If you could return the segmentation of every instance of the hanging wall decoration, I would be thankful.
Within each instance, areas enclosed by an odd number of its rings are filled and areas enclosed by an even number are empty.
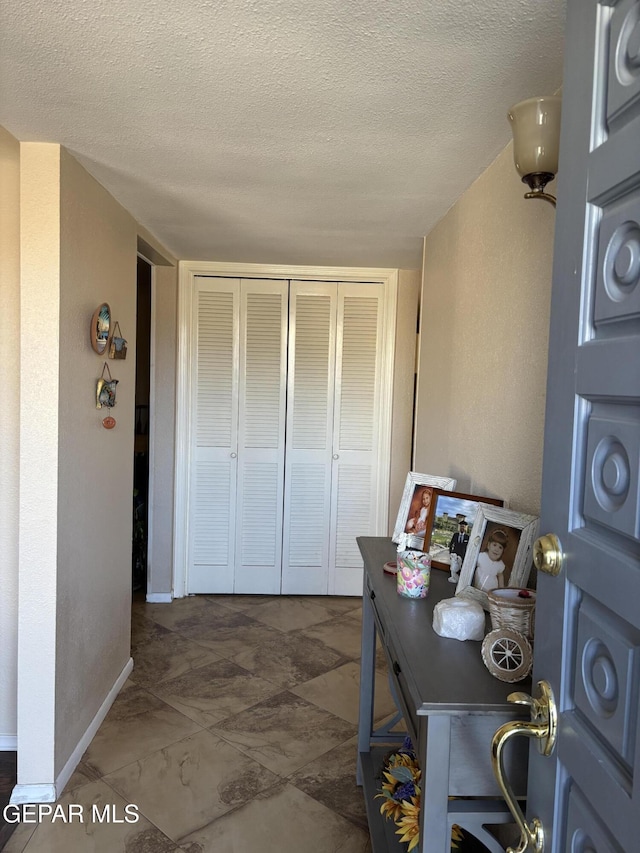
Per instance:
[[[127,351],[127,341],[121,336],[121,332],[118,321],[116,321],[114,327],[109,349],[109,359],[126,359]]]
[[[98,379],[96,389],[96,408],[100,409],[104,407],[111,408],[116,405],[116,387],[119,381],[112,379],[109,368],[108,363],[104,362],[102,376]]]
[[[95,311],[91,319],[90,334],[90,340],[92,348],[101,356],[106,350],[110,332],[111,318],[110,306],[106,303],[102,303]]]

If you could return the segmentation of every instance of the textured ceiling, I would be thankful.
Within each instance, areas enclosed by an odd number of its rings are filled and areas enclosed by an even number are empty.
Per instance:
[[[145,226],[179,258],[264,263],[419,267],[422,238],[510,140],[505,110],[521,98],[554,92],[561,85],[564,6],[559,0],[269,0],[64,0],[3,0],[0,12],[0,123],[20,140],[60,142]]]

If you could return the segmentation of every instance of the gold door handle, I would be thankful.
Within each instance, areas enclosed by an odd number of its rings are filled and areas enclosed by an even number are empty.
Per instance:
[[[535,542],[533,548],[533,559],[536,569],[553,576],[557,576],[561,570],[564,557],[561,544],[558,538],[555,534],[551,533],[539,537]]]
[[[513,737],[521,735],[537,739],[540,751],[546,756],[550,755],[554,748],[557,735],[557,710],[552,688],[545,680],[538,682],[541,694],[538,699],[521,692],[516,692],[508,695],[508,701],[529,706],[531,710],[531,722],[521,721],[511,721],[506,723],[497,730],[492,741],[492,768],[505,800],[521,833],[521,839],[517,847],[507,849],[507,853],[526,853],[531,850],[535,853],[544,853],[544,829],[540,820],[536,817],[528,824],[506,776],[504,769],[503,751],[506,744]]]

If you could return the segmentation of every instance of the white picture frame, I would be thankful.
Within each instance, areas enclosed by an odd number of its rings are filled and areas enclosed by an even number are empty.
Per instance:
[[[407,547],[422,551],[424,543],[424,532],[420,535],[407,530],[410,514],[424,488],[451,491],[456,488],[457,480],[452,478],[413,472],[409,472],[407,476],[392,538],[393,543],[399,543],[402,534],[407,534]]]
[[[480,503],[471,533],[455,595],[479,602],[488,611],[488,598],[487,593],[492,587],[478,588],[476,575],[480,555],[486,551],[489,542],[499,530],[507,538],[500,559],[505,568],[498,576],[501,586],[515,588],[526,588],[533,562],[533,545],[538,534],[539,522],[538,517],[502,508]],[[503,537],[497,537],[501,542]]]

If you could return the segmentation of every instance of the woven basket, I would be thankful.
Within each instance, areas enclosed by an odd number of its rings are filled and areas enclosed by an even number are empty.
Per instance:
[[[535,624],[535,614],[536,592],[532,590],[516,588],[502,588],[488,592],[489,611],[493,629],[508,628],[523,634],[529,641],[533,640]]]

